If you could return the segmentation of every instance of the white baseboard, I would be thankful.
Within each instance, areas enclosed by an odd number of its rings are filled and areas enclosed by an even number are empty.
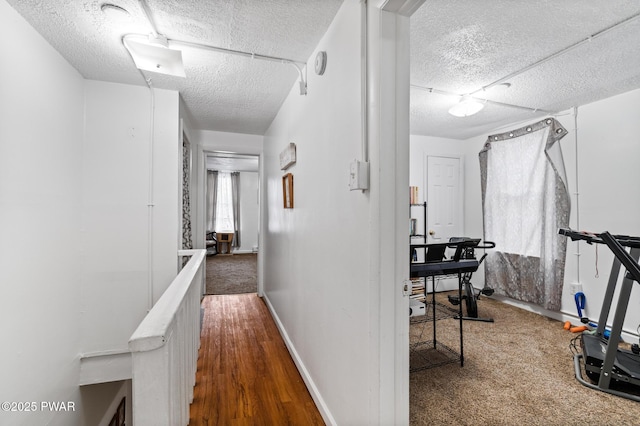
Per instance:
[[[565,311],[556,312],[547,310],[539,306],[519,301],[502,296],[494,295],[491,298],[510,305],[553,319],[560,321],[562,323],[569,321],[574,325],[582,325],[581,321],[577,314],[573,314]],[[632,331],[623,329],[621,335],[625,342],[635,343],[638,342],[639,336]],[[597,322],[599,318],[591,318],[592,322]]]
[[[299,355],[296,350],[269,299],[266,293],[263,297],[272,316],[292,358],[306,385],[309,392],[325,422],[328,425],[337,425],[318,389]]]

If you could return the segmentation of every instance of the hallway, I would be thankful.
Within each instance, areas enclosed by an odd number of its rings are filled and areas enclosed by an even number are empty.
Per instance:
[[[204,315],[193,400],[190,409],[190,425],[324,425],[323,421],[289,353],[265,304],[255,293],[217,296],[206,296],[203,300]]]

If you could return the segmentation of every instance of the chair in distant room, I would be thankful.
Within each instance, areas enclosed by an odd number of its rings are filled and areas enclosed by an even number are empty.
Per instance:
[[[218,253],[217,244],[216,232],[212,231],[206,233],[206,237],[205,241],[206,245],[206,255],[209,256],[214,255]]]
[[[234,232],[230,231],[222,231],[217,233],[217,250],[219,254],[232,254],[232,245],[234,234]]]

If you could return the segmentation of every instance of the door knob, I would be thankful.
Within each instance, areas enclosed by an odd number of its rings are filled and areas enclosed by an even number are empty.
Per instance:
[[[429,230],[429,234],[430,236],[434,236],[435,235],[435,231],[431,230]]]

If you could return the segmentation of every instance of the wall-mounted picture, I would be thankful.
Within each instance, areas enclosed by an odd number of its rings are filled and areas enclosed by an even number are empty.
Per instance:
[[[293,176],[290,172],[282,177],[283,187],[283,192],[284,208],[293,208],[294,206],[293,180]]]
[[[296,147],[295,143],[290,143],[280,154],[280,164],[281,170],[285,170],[292,165],[296,163]]]

